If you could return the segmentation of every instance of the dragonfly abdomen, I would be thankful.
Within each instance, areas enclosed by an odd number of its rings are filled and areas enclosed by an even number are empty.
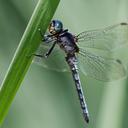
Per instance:
[[[80,80],[78,70],[77,64],[77,60],[75,54],[74,56],[70,56],[70,55],[66,57],[66,60],[72,72],[72,74],[75,84],[79,99],[82,111],[83,111],[83,115],[86,122],[88,123],[89,121],[89,115],[88,111],[87,106],[83,92],[83,91]]]

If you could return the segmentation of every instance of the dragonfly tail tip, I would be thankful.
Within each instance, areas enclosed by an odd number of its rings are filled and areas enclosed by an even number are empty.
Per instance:
[[[86,113],[86,115],[84,115],[84,118],[87,123],[89,123],[89,117]]]
[[[89,123],[89,118],[86,118],[86,122]]]

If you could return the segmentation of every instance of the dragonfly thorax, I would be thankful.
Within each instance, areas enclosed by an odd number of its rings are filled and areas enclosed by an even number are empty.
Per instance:
[[[73,54],[80,51],[79,50],[79,49],[75,42],[74,36],[70,33],[69,34],[68,30],[64,30],[63,32],[59,34],[57,43],[60,47],[61,49],[65,51],[66,54]]]

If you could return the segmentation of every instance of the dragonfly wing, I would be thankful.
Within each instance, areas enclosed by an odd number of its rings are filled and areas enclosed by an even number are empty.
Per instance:
[[[82,48],[85,47],[98,49],[103,50],[111,51],[120,47],[123,45],[124,45],[128,44],[128,23],[119,23],[121,24],[117,24],[112,26],[107,27],[103,29],[92,30],[83,32],[76,36],[76,38],[78,42],[78,46]]]
[[[81,69],[81,70],[84,74],[94,78],[102,81],[107,81],[105,82],[110,81],[117,80],[125,76],[126,74],[125,70],[120,60],[116,59],[106,58],[101,56],[95,55],[87,51],[80,51],[79,58],[78,57],[79,61],[79,65]]]
[[[49,56],[48,58],[40,57],[35,56],[34,60],[33,62],[45,68],[56,71],[61,72],[66,72],[68,71],[68,67],[66,62],[65,60],[64,53],[63,51],[59,49],[58,45],[56,45],[52,52]],[[38,49],[36,53],[36,54],[40,55],[44,55],[48,50],[51,46],[50,47],[51,43],[49,44],[47,44],[43,42]]]

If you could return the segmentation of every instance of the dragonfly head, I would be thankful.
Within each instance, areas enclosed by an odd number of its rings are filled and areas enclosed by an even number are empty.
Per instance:
[[[49,31],[51,34],[55,34],[60,33],[63,29],[63,25],[61,21],[57,20],[52,20],[49,26]]]

